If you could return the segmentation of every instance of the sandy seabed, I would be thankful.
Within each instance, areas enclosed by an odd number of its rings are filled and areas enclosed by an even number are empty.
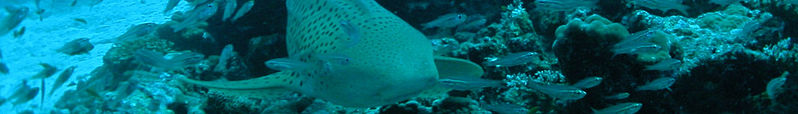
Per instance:
[[[0,74],[0,96],[5,98],[11,96],[16,88],[20,87],[23,81],[34,75],[43,69],[39,64],[47,63],[59,68],[58,73],[46,79],[46,92],[51,91],[52,84],[63,69],[72,66],[76,66],[75,72],[67,83],[71,83],[86,78],[91,71],[103,64],[102,59],[104,55],[112,46],[111,44],[96,44],[94,49],[85,54],[71,56],[55,51],[65,43],[80,38],[89,38],[91,42],[114,38],[126,32],[129,27],[143,23],[152,23],[161,24],[169,21],[172,12],[190,10],[188,3],[182,2],[171,12],[163,13],[167,0],[107,0],[92,6],[85,3],[80,3],[75,6],[69,6],[73,0],[42,0],[41,8],[47,12],[41,15],[30,14],[14,31],[19,30],[22,26],[27,29],[21,37],[14,38],[11,33],[0,35],[0,47],[3,57],[2,61],[6,63],[10,70],[9,74]],[[42,110],[49,112],[61,96],[63,92],[74,87],[65,84],[51,95],[45,96],[44,104],[40,104],[41,100],[41,93],[34,99],[26,103],[14,105],[9,101],[0,107],[3,113],[19,112],[29,109],[38,112]],[[32,87],[41,87],[41,80],[29,80],[27,84]],[[30,7],[33,13],[35,6],[32,2],[19,5]],[[87,20],[85,24],[75,19]],[[60,1],[69,3],[54,3]]]

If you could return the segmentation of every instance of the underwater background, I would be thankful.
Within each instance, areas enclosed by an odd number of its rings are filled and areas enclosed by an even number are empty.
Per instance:
[[[798,36],[798,0],[8,0],[7,0],[0,0],[0,92],[0,113],[179,113],[201,114],[206,113],[309,113],[313,114],[344,113],[487,113],[512,114],[537,113],[788,113],[798,113],[798,47],[792,38]],[[378,93],[373,96],[346,96],[349,92]],[[411,92],[390,98],[391,92]],[[364,99],[382,99],[386,101],[364,101]],[[370,69],[389,69],[385,73]],[[375,38],[389,43],[374,43]]]

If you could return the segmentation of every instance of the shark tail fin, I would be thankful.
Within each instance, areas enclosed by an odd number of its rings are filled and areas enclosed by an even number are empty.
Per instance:
[[[209,88],[209,91],[213,93],[225,96],[241,96],[259,98],[275,98],[272,96],[279,96],[286,95],[292,93],[289,82],[288,83],[283,80],[292,80],[288,78],[293,78],[289,72],[277,72],[269,75],[251,79],[246,80],[234,81],[202,81],[191,79],[183,78],[178,79],[182,82]]]
[[[180,78],[179,80],[185,83],[196,85],[209,88],[223,89],[236,90],[250,90],[255,89],[286,88],[289,84],[281,80],[292,78],[289,73],[283,72],[274,73],[269,75],[251,79],[246,80],[234,81],[203,81],[185,78]]]
[[[268,89],[229,89],[209,88],[209,93],[215,94],[223,96],[238,97],[247,97],[252,98],[269,99],[278,98],[281,96],[289,95],[295,92],[293,92],[287,89],[272,88]]]

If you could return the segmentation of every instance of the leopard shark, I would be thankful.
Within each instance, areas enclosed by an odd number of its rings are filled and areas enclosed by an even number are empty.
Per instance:
[[[284,58],[292,61],[278,62],[272,64],[283,66],[280,72],[247,80],[231,81],[203,81],[185,78],[179,79],[183,82],[209,88],[231,95],[256,96],[267,96],[286,91],[295,92],[327,101],[333,104],[349,107],[373,107],[391,104],[417,97],[432,96],[443,94],[449,90],[440,84],[439,79],[449,77],[480,77],[483,73],[482,67],[467,60],[452,57],[434,56],[431,43],[422,33],[403,20],[386,9],[373,0],[287,0],[287,26],[286,41],[288,57]],[[297,64],[280,64],[282,63],[299,63]]]

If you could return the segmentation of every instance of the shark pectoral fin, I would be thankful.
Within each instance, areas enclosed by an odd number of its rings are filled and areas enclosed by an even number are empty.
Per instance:
[[[435,56],[434,61],[439,75],[439,79],[443,78],[458,77],[474,77],[478,78],[484,74],[482,68],[478,65],[474,63],[467,60],[456,58],[447,57],[439,56]],[[441,84],[437,84],[422,92],[418,97],[425,98],[443,98],[447,96],[447,92],[452,90],[451,88],[443,86]]]
[[[281,96],[290,95],[288,94],[295,93],[291,91],[291,90],[283,88],[278,88],[256,89],[227,89],[213,88],[209,88],[209,93],[216,94],[223,96],[238,96],[254,98],[267,99],[277,98]]]
[[[239,90],[263,89],[282,88],[288,89],[289,84],[283,80],[288,80],[291,78],[295,78],[290,76],[290,73],[284,72],[274,73],[269,75],[251,79],[238,81],[202,81],[185,78],[180,78],[179,80],[186,83],[197,85],[210,88],[228,89]]]
[[[474,77],[478,78],[484,74],[484,72],[482,68],[478,65],[470,61],[462,59],[449,57],[440,56],[436,56],[435,55],[434,60],[439,76],[439,78],[456,77]]]

